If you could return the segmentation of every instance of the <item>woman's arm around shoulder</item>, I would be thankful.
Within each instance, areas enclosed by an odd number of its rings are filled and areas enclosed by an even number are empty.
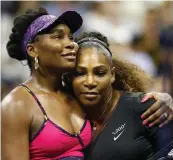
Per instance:
[[[32,119],[32,117],[29,105],[29,100],[28,96],[25,90],[20,87],[15,88],[10,94],[6,96],[2,102],[1,110],[2,122],[2,159],[5,160],[29,160],[29,130]]]
[[[141,119],[140,121],[141,125],[145,128],[146,132],[146,137],[148,137],[150,139],[151,143],[155,150],[156,154],[155,156],[158,158],[162,157],[166,157],[168,153],[172,148],[173,140],[173,121],[171,121],[163,127],[161,128],[158,126],[151,126],[153,125],[146,126],[145,121],[142,123]],[[148,109],[155,101],[154,99],[150,99],[150,100],[144,103],[141,103],[141,100],[144,96],[144,94],[140,94],[138,98],[138,103],[139,105],[135,109],[137,115],[140,116],[141,112],[142,112]]]

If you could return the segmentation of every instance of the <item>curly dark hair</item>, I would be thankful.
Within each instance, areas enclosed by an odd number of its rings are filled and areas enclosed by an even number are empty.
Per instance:
[[[115,66],[115,80],[113,84],[113,87],[118,90],[128,91],[133,92],[145,92],[148,88],[151,81],[150,77],[147,75],[146,75],[144,71],[140,69],[135,65],[121,60],[113,58],[112,60],[112,64],[114,68]],[[80,41],[85,38],[93,37],[105,43],[109,49],[109,43],[106,37],[100,33],[98,32],[85,32],[75,39],[76,42]]]
[[[9,40],[6,46],[8,53],[11,58],[14,58],[20,61],[23,60],[27,60],[29,68],[32,69],[32,58],[27,54],[28,55],[24,54],[24,53],[22,49],[22,43],[24,35],[27,29],[34,20],[43,15],[48,15],[48,13],[46,9],[42,8],[37,8],[39,9],[29,9],[22,15],[21,15],[14,19],[12,30],[12,32],[9,37]]]

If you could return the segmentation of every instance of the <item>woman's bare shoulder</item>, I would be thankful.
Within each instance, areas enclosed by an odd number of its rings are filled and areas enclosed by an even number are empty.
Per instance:
[[[21,117],[23,116],[21,115],[25,116],[29,116],[31,109],[32,103],[31,96],[23,87],[19,86],[15,88],[2,100],[1,107],[2,114],[5,114],[7,116],[15,116],[17,115]]]
[[[15,106],[13,105],[18,106],[23,106],[23,104],[27,104],[26,103],[29,99],[29,95],[25,89],[23,87],[19,86],[15,88],[14,88],[10,93],[6,95],[2,101],[2,105],[5,106],[3,105],[8,106]]]

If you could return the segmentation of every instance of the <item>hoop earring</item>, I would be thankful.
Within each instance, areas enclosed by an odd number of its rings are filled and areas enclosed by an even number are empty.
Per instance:
[[[34,64],[36,71],[39,67],[38,58],[36,57],[34,58],[35,64],[35,66]]]

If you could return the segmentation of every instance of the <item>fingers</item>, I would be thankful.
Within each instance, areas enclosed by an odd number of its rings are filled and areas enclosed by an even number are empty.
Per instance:
[[[149,127],[155,126],[154,125],[159,123],[160,125],[162,118],[161,120],[163,113],[167,112],[167,109],[165,108],[161,108],[159,109],[154,112],[151,112],[153,113],[149,116],[148,117],[148,118],[143,121],[143,125],[145,125],[149,124]]]
[[[172,98],[169,94],[165,93],[164,93],[150,92],[152,93],[147,93],[145,97],[143,98],[141,102],[144,102],[151,98],[153,98],[158,101],[153,105],[145,112],[144,111],[144,115],[143,113],[141,117],[143,119],[148,117],[149,116],[154,112],[160,108],[163,108],[164,107],[168,109],[169,107],[173,112],[173,102]],[[157,103],[158,102],[160,103]]]
[[[173,121],[173,113],[171,114],[170,114],[166,120],[161,124],[159,126],[161,129],[164,125],[168,124],[172,119]]]
[[[158,125],[162,123],[167,120],[168,117],[164,117],[166,116],[164,114],[169,112],[170,111],[166,110],[165,111],[161,109],[159,110],[153,115],[148,118],[148,120],[149,124],[150,122],[149,127],[153,127],[154,125]]]
[[[143,125],[145,125],[149,124],[149,127],[151,127],[157,124],[158,125],[159,123],[161,128],[162,127],[168,123],[172,120],[173,120],[173,100],[171,96],[169,94],[165,93],[151,92],[152,93],[147,93],[144,97],[141,102],[145,102],[151,98],[153,98],[158,101],[156,102],[146,111],[142,114],[141,118],[146,120],[143,121]],[[164,114],[165,113],[169,114],[168,115],[167,119]]]
[[[154,98],[156,101],[159,100],[163,103],[165,103],[167,107],[169,107],[173,112],[173,100],[171,96],[167,93],[152,92],[145,94],[144,98],[141,100],[142,103],[145,102],[151,98]]]
[[[145,102],[151,98],[155,97],[152,95],[155,93],[151,92],[153,93],[149,93],[145,94],[145,95],[141,101],[142,103]]]
[[[147,125],[147,123],[149,127],[153,127],[155,125],[159,125],[159,127],[162,127],[168,123],[173,120],[173,114],[172,110],[169,109],[165,110],[160,109],[151,116],[146,119],[143,123],[143,125]],[[166,118],[165,116],[165,112],[168,116]]]
[[[148,110],[147,110],[142,114],[141,118],[144,119],[152,115],[153,115],[153,113],[160,109],[162,104],[162,102],[160,101],[155,102]],[[167,107],[162,107],[164,111],[164,109]]]

